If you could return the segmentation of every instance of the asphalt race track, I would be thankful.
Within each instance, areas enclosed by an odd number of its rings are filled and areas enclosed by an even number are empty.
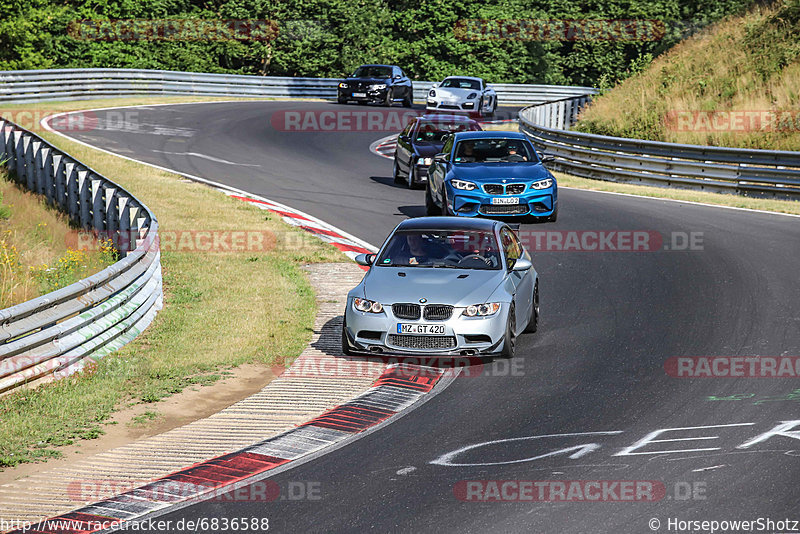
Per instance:
[[[558,223],[522,227],[532,231],[648,231],[654,251],[533,251],[534,266],[540,272],[542,317],[538,334],[521,336],[515,360],[487,362],[479,376],[461,376],[447,389],[404,418],[349,445],[272,477],[283,488],[307,482],[320,489],[318,496],[267,502],[202,502],[159,517],[173,521],[209,517],[266,517],[275,532],[652,532],[658,518],[661,531],[668,531],[668,520],[800,520],[800,380],[793,378],[675,378],[664,369],[669,358],[683,356],[800,356],[800,219],[796,218],[562,188]],[[226,184],[303,210],[377,246],[401,219],[424,215],[424,192],[396,186],[391,180],[391,161],[368,152],[369,143],[392,132],[285,132],[275,128],[270,115],[288,110],[362,111],[369,108],[321,103],[257,102],[167,106],[98,112],[100,128],[70,135],[113,152]],[[614,491],[594,502],[475,502],[474,498],[489,497],[490,484],[473,483],[473,500],[463,502],[465,481],[654,481],[663,491],[656,502],[608,502]],[[112,125],[124,112],[129,123],[125,128]],[[696,242],[688,251],[683,245],[690,234]],[[449,457],[464,446],[485,444]],[[767,434],[786,421],[781,432]]]

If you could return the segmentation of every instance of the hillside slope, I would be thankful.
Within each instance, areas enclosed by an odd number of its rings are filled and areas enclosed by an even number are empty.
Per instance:
[[[576,129],[597,134],[695,144],[789,150],[800,150],[800,0],[783,0],[767,6],[754,7],[744,16],[730,17],[673,47],[640,73],[626,80],[595,100],[584,112]]]

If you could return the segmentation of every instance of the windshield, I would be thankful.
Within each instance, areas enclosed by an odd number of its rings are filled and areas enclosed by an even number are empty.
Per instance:
[[[441,142],[444,136],[452,133],[466,131],[481,131],[480,125],[475,122],[450,122],[452,123],[429,121],[424,121],[419,123],[416,135],[415,140],[421,142]]]
[[[354,73],[352,77],[357,78],[391,78],[391,67],[377,66],[360,66]]]
[[[473,80],[461,78],[448,78],[443,81],[440,85],[440,87],[447,88],[453,88],[468,89],[479,90],[481,89],[479,80]]]
[[[380,266],[476,269],[485,270],[501,269],[501,262],[495,237],[492,232],[476,231],[411,230],[395,232],[375,265]]]
[[[526,140],[518,139],[497,138],[493,139],[485,138],[460,141],[456,146],[454,163],[473,163],[510,162],[538,162],[538,156]]]

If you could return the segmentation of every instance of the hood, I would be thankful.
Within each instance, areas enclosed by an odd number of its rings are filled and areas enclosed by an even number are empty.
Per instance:
[[[441,152],[443,147],[443,143],[439,142],[438,143],[421,141],[415,141],[414,146],[418,155],[422,157],[432,157]]]
[[[503,179],[533,181],[552,177],[549,172],[541,163],[523,162],[514,162],[502,163],[465,163],[455,164],[451,166],[452,177],[477,182],[488,182]]]
[[[466,306],[485,302],[503,280],[505,274],[503,270],[476,270],[418,267],[384,267],[376,266],[370,270],[363,282],[366,298],[388,305],[399,302],[419,303],[419,299],[426,298],[428,303],[449,304],[456,306]],[[398,276],[398,272],[405,272],[405,277]],[[466,278],[457,278],[465,274]]]
[[[392,81],[387,78],[360,77],[356,78],[348,78],[344,80],[347,83],[356,82],[360,83],[379,84],[386,83],[384,84],[388,84]]]

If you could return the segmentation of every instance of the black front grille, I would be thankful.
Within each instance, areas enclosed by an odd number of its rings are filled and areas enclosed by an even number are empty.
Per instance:
[[[486,184],[482,187],[486,193],[492,195],[502,195],[504,191],[504,186],[500,184]]]
[[[408,303],[392,304],[392,311],[395,316],[396,317],[401,319],[418,320],[421,316],[420,306],[418,304]]]
[[[506,194],[512,195],[521,194],[525,191],[525,184],[510,184],[506,186]]]
[[[438,350],[456,348],[456,339],[452,336],[422,336],[408,335],[388,334],[388,344],[397,347],[415,349],[429,349]]]
[[[529,210],[528,206],[524,204],[519,205],[482,205],[480,209],[480,213],[490,215],[505,215],[524,214],[528,212]]]
[[[452,314],[453,310],[453,306],[448,305],[430,304],[425,306],[424,311],[424,318],[427,320],[446,320],[450,318]]]

